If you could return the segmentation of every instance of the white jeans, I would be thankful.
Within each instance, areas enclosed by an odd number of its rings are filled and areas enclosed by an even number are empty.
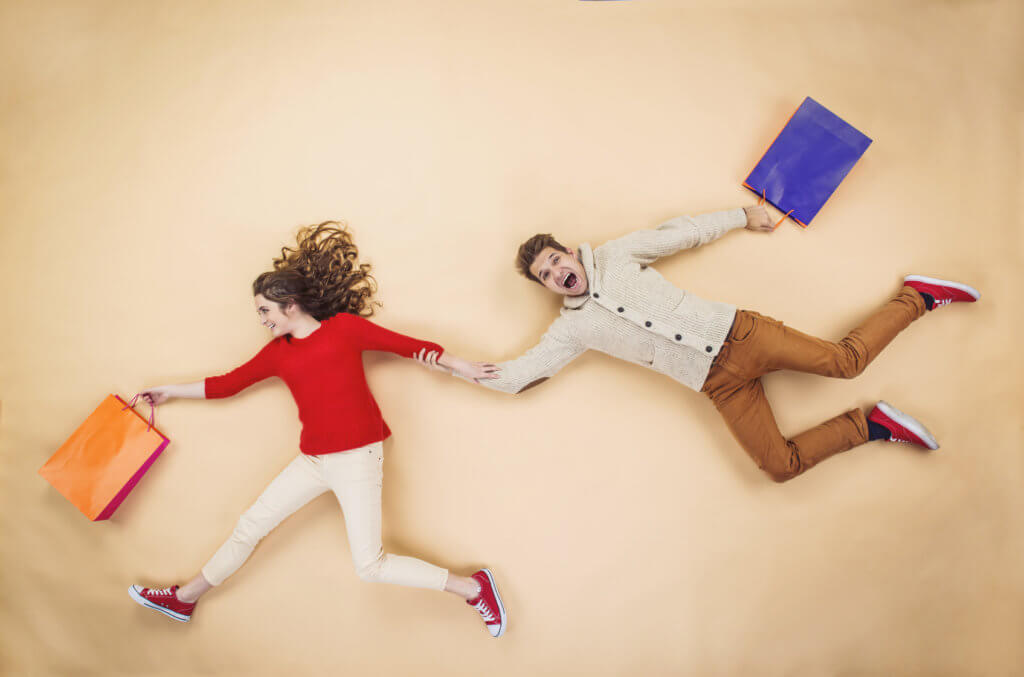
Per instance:
[[[314,456],[300,453],[270,484],[251,507],[241,516],[231,536],[202,569],[202,575],[211,585],[219,585],[245,562],[259,541],[282,521],[314,498],[329,490],[333,491],[342,508],[355,569],[361,579],[409,586],[443,590],[448,579],[448,571],[417,559],[386,554],[382,551],[381,534],[381,503],[383,452],[381,441],[349,451]]]

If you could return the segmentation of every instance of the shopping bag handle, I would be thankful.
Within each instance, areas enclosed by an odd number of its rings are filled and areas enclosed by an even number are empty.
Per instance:
[[[151,409],[148,421],[147,434],[152,428],[155,421],[155,407],[151,402],[150,404]],[[123,411],[129,408],[134,408],[141,394],[136,394],[127,405],[121,409]]]
[[[795,211],[791,209],[783,215],[779,221],[775,223],[773,227],[773,231],[779,227],[783,222],[788,217]],[[765,195],[765,191],[766,190],[762,189],[758,205],[764,205],[766,201]]]

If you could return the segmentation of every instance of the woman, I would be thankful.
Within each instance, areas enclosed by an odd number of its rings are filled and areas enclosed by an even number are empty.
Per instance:
[[[134,585],[128,590],[135,601],[185,623],[189,621],[199,598],[238,569],[261,539],[290,514],[327,490],[333,491],[342,508],[357,574],[364,580],[444,590],[462,597],[479,612],[492,636],[499,637],[505,631],[507,617],[491,573],[485,568],[466,578],[420,560],[383,553],[381,539],[382,442],[391,434],[367,385],[362,363],[363,350],[389,351],[407,358],[430,350],[441,354],[437,362],[469,379],[494,378],[495,365],[469,362],[445,353],[441,346],[385,330],[364,318],[373,315],[372,295],[376,288],[368,264],[358,264],[358,252],[349,232],[339,223],[330,221],[299,230],[297,248],[283,248],[271,271],[261,274],[252,285],[259,322],[270,329],[273,339],[251,360],[227,374],[191,384],[160,386],[140,393],[153,407],[175,397],[212,399],[231,396],[266,377],[278,376],[288,385],[296,402],[302,424],[299,455],[277,476],[238,522],[231,536],[194,578],[182,586],[154,589]]]

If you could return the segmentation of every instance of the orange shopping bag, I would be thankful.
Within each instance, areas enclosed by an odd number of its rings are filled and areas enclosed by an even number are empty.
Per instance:
[[[153,410],[148,422],[132,408],[137,400],[138,395],[128,404],[115,395],[109,395],[72,435],[40,469],[39,473],[91,520],[96,521],[108,519],[130,492],[168,444],[170,440],[153,427]]]

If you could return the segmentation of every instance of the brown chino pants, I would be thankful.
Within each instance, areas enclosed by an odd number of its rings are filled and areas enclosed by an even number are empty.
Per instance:
[[[794,477],[833,455],[868,441],[867,421],[863,410],[852,409],[788,440],[780,433],[763,389],[760,377],[769,372],[786,369],[839,378],[851,378],[859,374],[897,334],[926,312],[924,300],[916,290],[905,286],[899,294],[838,342],[824,341],[793,329],[776,320],[748,311],[738,311],[732,327],[701,391],[707,394],[742,447],[773,480],[780,482]]]

